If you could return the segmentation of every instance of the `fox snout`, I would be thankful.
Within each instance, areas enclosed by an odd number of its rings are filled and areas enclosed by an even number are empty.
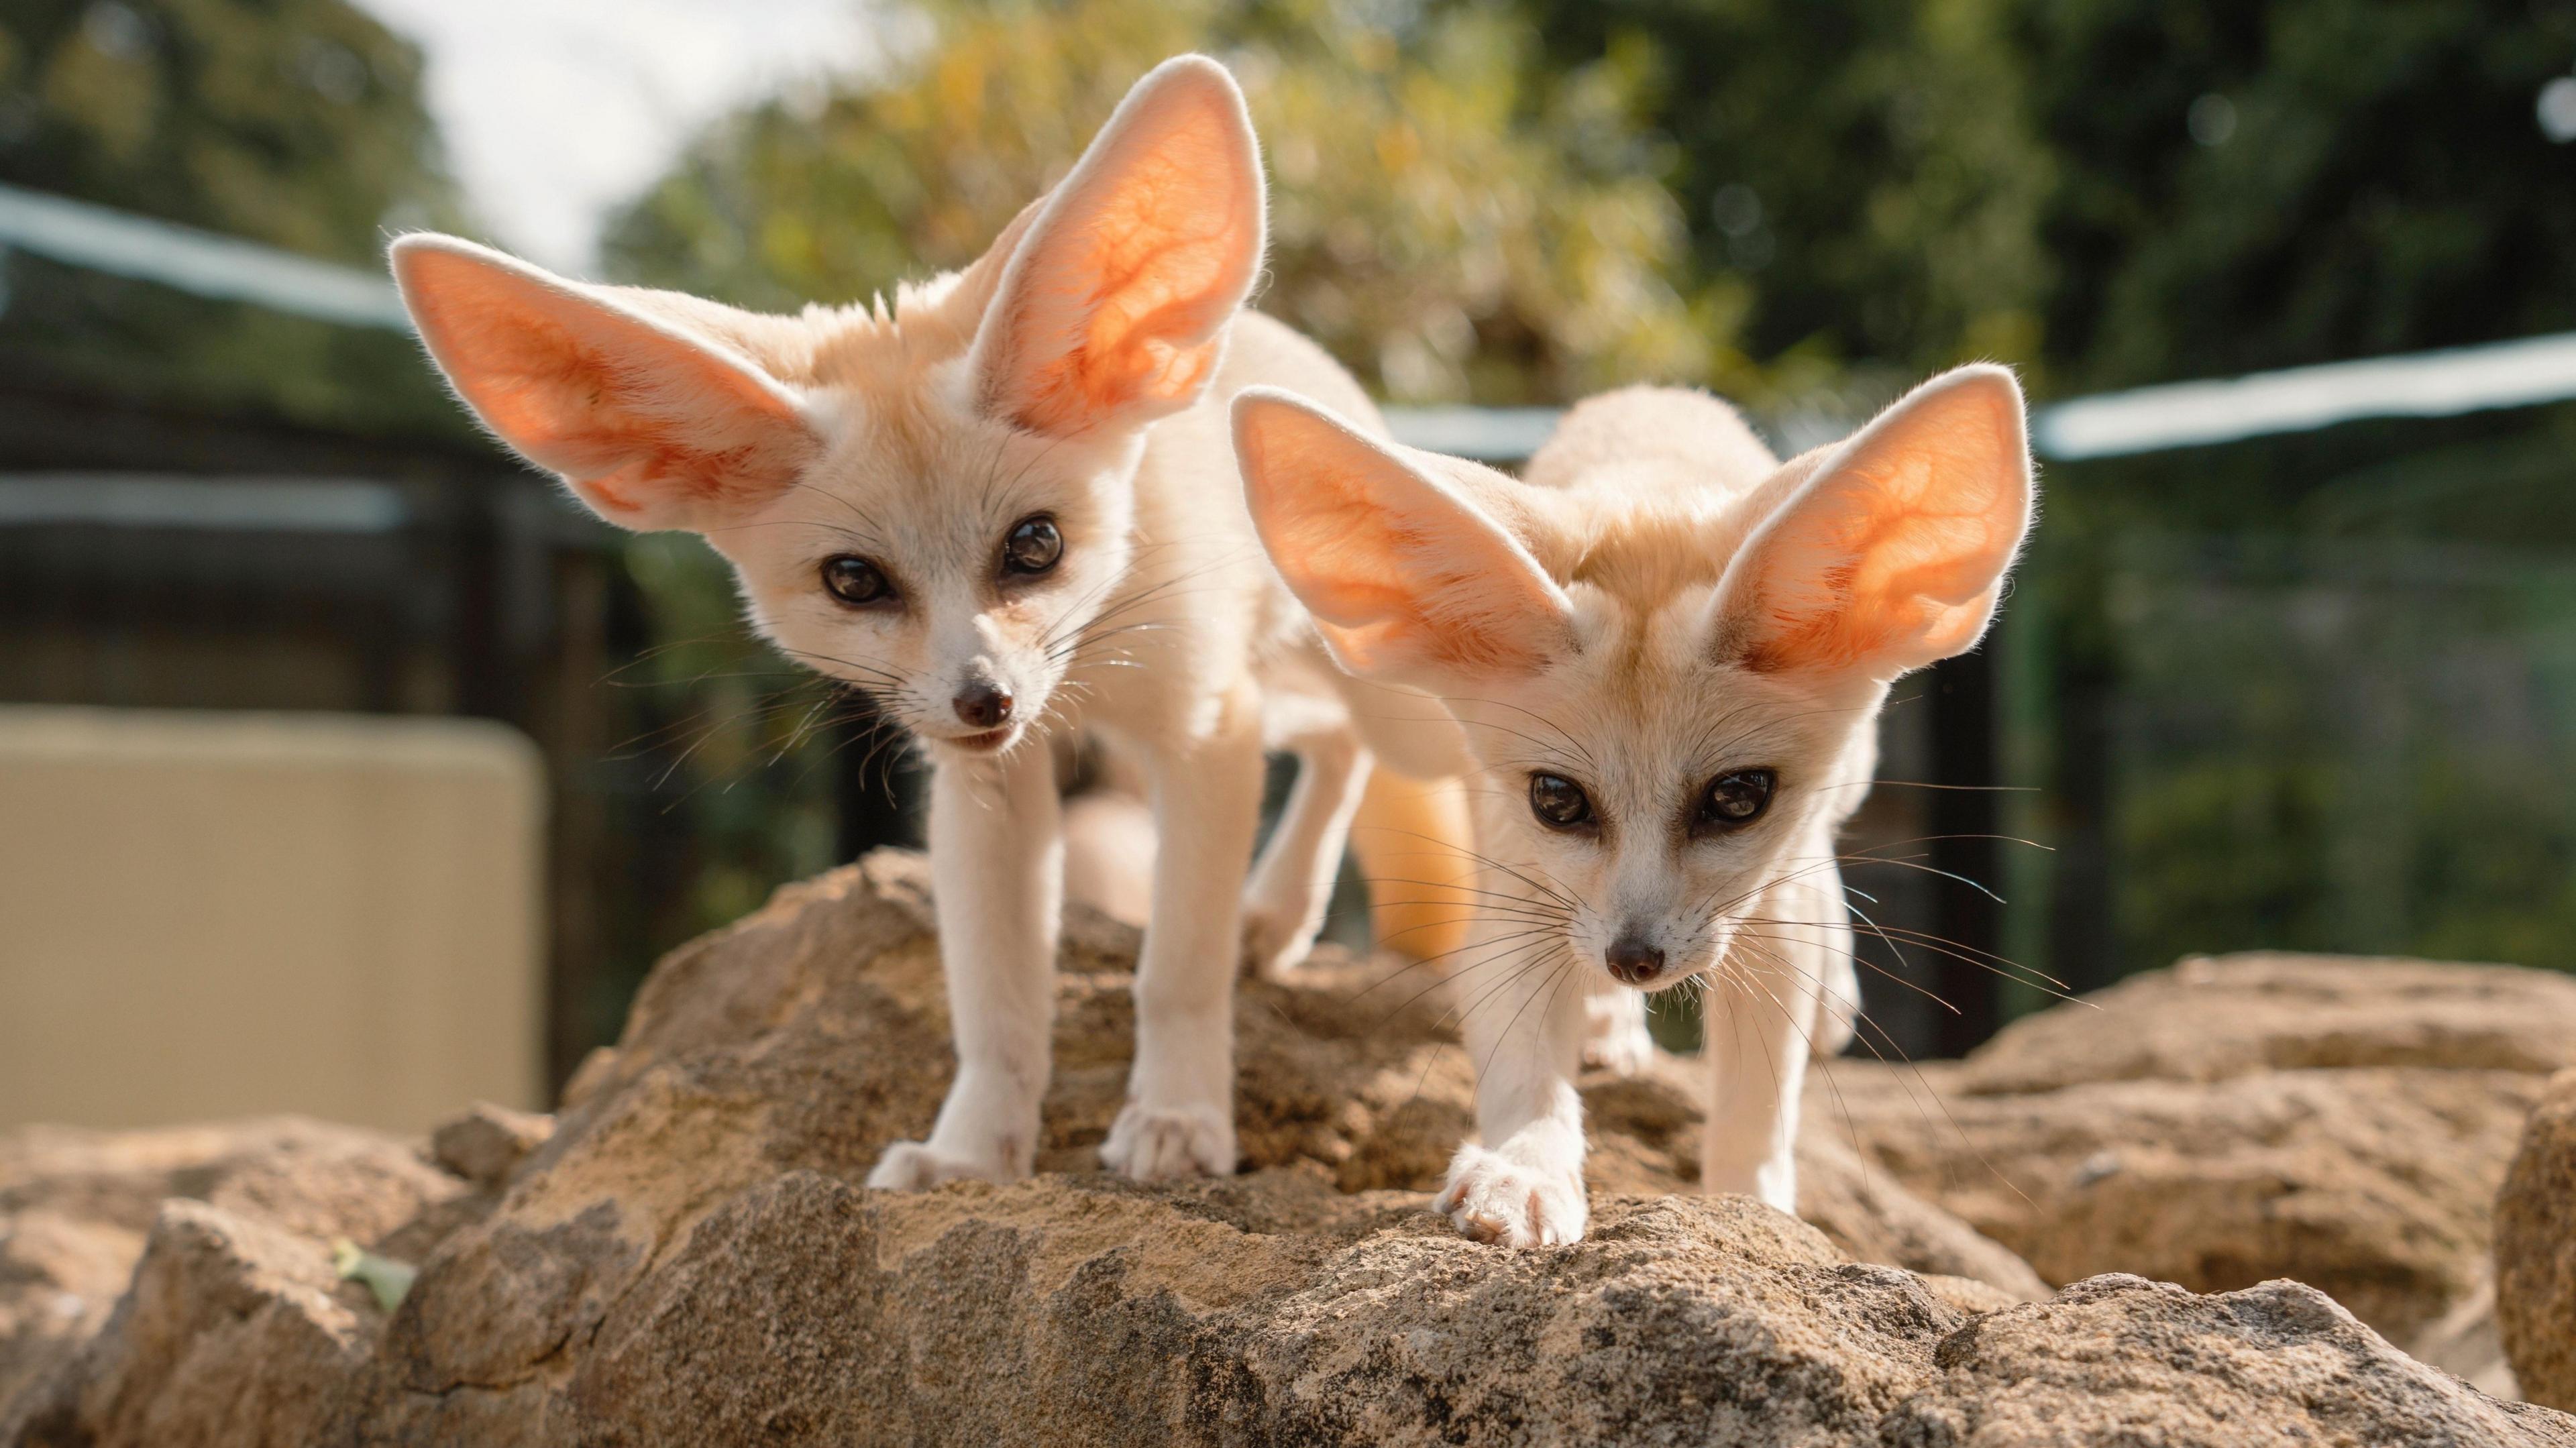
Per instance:
[[[952,706],[958,718],[970,727],[981,730],[991,729],[1008,722],[1012,716],[1015,698],[1007,687],[990,681],[978,679],[965,684],[952,700]]]
[[[1045,705],[1049,681],[1027,667],[1013,668],[1010,656],[989,651],[979,651],[974,656],[947,669],[934,670],[922,691],[928,711],[919,731],[936,741],[979,748],[1000,746]]]
[[[1631,986],[1648,987],[1665,974],[1667,954],[1660,946],[1649,943],[1643,932],[1632,925],[1620,933],[1604,951],[1605,966],[1614,979]]]

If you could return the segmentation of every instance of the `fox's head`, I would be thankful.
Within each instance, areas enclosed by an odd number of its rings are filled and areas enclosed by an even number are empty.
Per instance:
[[[797,317],[755,315],[680,294],[579,284],[455,238],[417,234],[394,243],[392,269],[430,353],[484,425],[538,466],[559,473],[591,511],[624,528],[698,531],[733,565],[756,625],[799,662],[869,690],[893,717],[937,748],[972,754],[1010,749],[1046,711],[1092,618],[1110,602],[1130,563],[1134,476],[1148,423],[1194,404],[1218,369],[1230,322],[1257,276],[1264,240],[1264,199],[1256,144],[1238,90],[1214,61],[1181,56],[1141,80],[1060,186],[1020,215],[970,268],[900,291],[894,307],[809,308]]]
[[[1269,553],[1343,665],[1363,678],[1414,685],[1442,697],[1480,764],[1480,848],[1513,882],[1489,910],[1524,962],[1557,951],[1638,989],[1656,990],[1716,967],[1740,938],[1757,957],[1772,920],[1771,886],[1831,868],[1830,835],[1868,784],[1876,717],[1892,679],[1977,643],[2031,519],[2035,495],[2020,391],[2009,371],[1978,365],[1924,384],[1847,441],[1780,465],[1726,407],[1701,394],[1638,388],[1579,407],[1530,468],[1536,487],[1471,463],[1376,442],[1300,398],[1256,388],[1234,403],[1237,448],[1253,517]]]

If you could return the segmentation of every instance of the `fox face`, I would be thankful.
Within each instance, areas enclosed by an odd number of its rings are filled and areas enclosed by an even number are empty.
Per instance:
[[[406,236],[391,248],[394,273],[431,354],[484,425],[533,463],[560,474],[591,511],[625,528],[696,530],[732,564],[755,625],[794,660],[870,692],[889,715],[937,750],[972,756],[1012,750],[1066,703],[1065,683],[1131,569],[1135,476],[1150,423],[1196,403],[1221,362],[1229,326],[1258,273],[1266,223],[1258,154],[1239,92],[1213,61],[1183,56],[1141,80],[1061,185],[1021,214],[977,263],[869,307],[811,308],[796,317],[754,315],[685,295],[581,284],[452,237]]]
[[[733,565],[756,624],[787,656],[868,690],[886,714],[932,746],[973,754],[1005,752],[1046,722],[1087,632],[1130,569],[1136,434],[1104,440],[1043,438],[962,410],[927,436],[905,436],[858,404],[838,418],[834,441],[801,484],[758,513],[708,531],[710,541]]]
[[[1492,874],[1482,901],[1493,949],[1470,959],[1465,971],[1578,970],[1648,992],[1711,973],[1753,974],[1842,909],[1838,890],[1811,896],[1781,887],[1834,879],[1833,831],[1860,801],[1875,762],[1875,720],[1893,678],[1974,645],[2030,522],[2033,492],[2019,389],[2005,370],[1967,367],[1921,387],[1843,445],[1778,465],[1724,405],[1700,394],[1641,389],[1586,404],[1531,465],[1537,487],[1462,461],[1376,443],[1289,394],[1256,390],[1237,400],[1234,423],[1252,512],[1267,548],[1346,669],[1431,690],[1463,726],[1478,767],[1480,845]]]
[[[1580,585],[1568,591],[1573,636],[1587,643],[1523,680],[1490,680],[1477,694],[1448,696],[1449,707],[1465,726],[1488,800],[1480,811],[1480,850],[1526,878],[1519,914],[1558,950],[1555,963],[1597,968],[1621,985],[1652,992],[1713,970],[1740,944],[1759,955],[1766,939],[1806,926],[1809,911],[1768,898],[1770,886],[1834,864],[1814,843],[1868,781],[1867,749],[1856,749],[1854,721],[1874,718],[1877,702],[1870,689],[1832,689],[1761,673],[1709,656],[1705,597],[1638,612]],[[1533,949],[1520,964],[1547,958]]]

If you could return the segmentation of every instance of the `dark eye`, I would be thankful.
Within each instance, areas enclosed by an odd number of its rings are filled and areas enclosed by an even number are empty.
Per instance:
[[[1587,794],[1579,784],[1560,776],[1538,772],[1530,777],[1530,801],[1534,814],[1543,822],[1557,829],[1578,829],[1594,822],[1593,810]]]
[[[872,604],[891,598],[893,590],[882,572],[872,563],[854,555],[836,555],[824,561],[820,569],[824,587],[839,601],[854,606]]]
[[[1720,829],[1734,829],[1749,823],[1765,813],[1776,785],[1776,773],[1769,769],[1750,769],[1721,774],[1709,784],[1702,800],[1699,813],[1700,823]]]
[[[1052,569],[1060,559],[1063,551],[1062,537],[1054,520],[1044,514],[1025,519],[1014,525],[1006,537],[1002,550],[1002,565],[1004,573],[1029,575],[1042,574]]]

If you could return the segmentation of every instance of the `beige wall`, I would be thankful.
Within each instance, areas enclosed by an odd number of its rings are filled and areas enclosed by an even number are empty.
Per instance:
[[[539,1105],[544,786],[538,750],[507,726],[473,721],[314,715],[0,707],[0,1127],[34,1120],[109,1127],[287,1110],[400,1130],[418,1130],[474,1098]]]

